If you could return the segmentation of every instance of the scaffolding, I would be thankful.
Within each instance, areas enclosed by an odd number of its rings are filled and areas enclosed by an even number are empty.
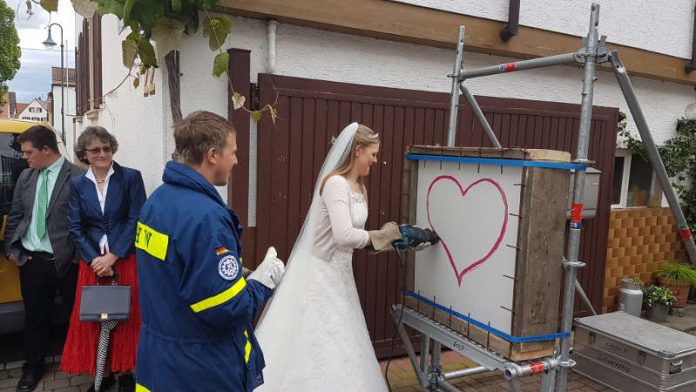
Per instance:
[[[467,79],[566,64],[580,64],[584,69],[578,141],[574,164],[579,165],[584,169],[575,169],[572,197],[572,212],[568,229],[566,257],[561,262],[565,270],[563,289],[562,318],[559,330],[564,337],[560,339],[560,346],[552,356],[531,362],[513,362],[488,350],[484,347],[426,316],[401,305],[394,305],[392,312],[399,333],[421,385],[431,391],[458,391],[447,380],[488,371],[501,370],[514,391],[521,391],[519,377],[543,374],[541,392],[565,392],[568,372],[576,364],[570,357],[570,343],[576,290],[592,312],[596,314],[577,279],[577,270],[585,266],[584,262],[578,260],[582,227],[582,215],[586,172],[585,168],[593,163],[588,158],[596,65],[609,62],[646,148],[649,161],[662,188],[677,224],[678,230],[692,264],[696,265],[696,246],[675,192],[671,185],[669,178],[626,70],[617,51],[609,50],[606,45],[606,36],[598,36],[599,4],[592,3],[588,35],[583,40],[583,45],[577,52],[491,66],[470,70],[463,70],[463,55],[465,27],[460,26],[453,73],[449,76],[452,80],[452,85],[447,145],[454,146],[456,138],[457,110],[461,93],[471,106],[487,137],[496,148],[502,147],[474,96],[464,84]],[[440,353],[443,345],[476,362],[479,366],[443,374],[440,365]],[[404,325],[414,328],[421,334],[421,354],[419,362]]]

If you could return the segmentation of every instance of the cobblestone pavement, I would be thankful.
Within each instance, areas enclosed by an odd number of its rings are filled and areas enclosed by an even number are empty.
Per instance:
[[[450,380],[450,384],[465,392],[483,392],[512,391],[511,387],[500,372],[486,372],[458,379]],[[421,392],[426,390],[418,385],[415,373],[408,358],[399,358],[391,362],[387,376],[392,392]],[[576,373],[571,372],[568,379],[567,392],[600,392],[613,390],[599,384]],[[467,360],[454,352],[443,352],[441,358],[443,366],[443,371],[452,371],[474,366],[473,362]],[[522,390],[526,392],[540,391],[541,376],[525,377],[521,379]],[[381,363],[382,369],[386,368],[386,361]]]
[[[87,375],[70,375],[57,371],[59,356],[51,357],[52,363],[48,365],[48,372],[35,391],[40,392],[85,392],[91,384],[91,377]],[[464,392],[505,391],[511,391],[511,387],[504,379],[501,373],[488,372],[453,380],[452,384]],[[421,392],[426,390],[419,386],[408,358],[399,358],[392,361],[389,368],[388,379],[393,392]],[[0,364],[0,392],[13,392],[21,374],[21,360]],[[610,389],[603,387],[596,383],[575,373],[571,373],[568,384],[567,392],[589,392],[610,391]],[[443,371],[450,371],[472,366],[471,362],[452,352],[446,352],[442,354]],[[522,388],[524,392],[540,390],[541,377],[524,377],[522,381]],[[381,363],[383,371],[386,366],[386,361]]]
[[[51,357],[52,363],[49,364],[46,374],[35,391],[40,392],[48,391],[53,392],[83,392],[87,390],[91,384],[92,378],[87,375],[72,375],[61,372],[57,370],[58,366],[59,357]],[[21,375],[21,370],[22,361],[15,361],[0,365],[0,392],[15,392],[17,383]]]

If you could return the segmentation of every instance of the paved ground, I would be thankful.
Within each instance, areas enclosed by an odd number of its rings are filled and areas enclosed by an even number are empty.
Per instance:
[[[85,392],[91,384],[91,378],[86,375],[70,375],[57,371],[57,363],[53,362],[49,367],[49,371],[36,390],[40,392]],[[464,392],[505,391],[511,391],[510,386],[504,379],[500,373],[492,373],[488,372],[464,378],[452,380],[452,384]],[[392,361],[389,368],[388,379],[393,392],[418,392],[426,390],[419,386],[410,363],[407,358],[400,358]],[[21,361],[14,361],[4,364],[0,364],[0,392],[14,392],[16,384],[21,374]],[[596,392],[609,390],[585,378],[573,373],[569,379],[567,392]],[[454,352],[447,352],[442,355],[444,371],[457,370],[474,365]],[[541,377],[527,377],[522,380],[523,391],[539,391]],[[55,361],[59,360],[58,356],[51,358]],[[384,371],[386,362],[381,364]]]
[[[21,374],[21,335],[17,334],[0,335],[0,392],[14,392],[16,384]],[[91,382],[91,377],[84,375],[68,375],[57,371],[57,362],[60,357],[54,354],[60,353],[62,334],[55,338],[51,351],[54,355],[50,358],[53,363],[49,365],[49,371],[36,391],[55,392],[79,392],[86,391]],[[410,361],[406,358],[392,360],[387,377],[393,392],[419,392],[425,390],[419,386]],[[499,373],[488,372],[450,381],[462,391],[470,392],[499,391],[511,391],[510,386]],[[689,305],[680,316],[676,311],[664,324],[689,333],[696,335],[696,305]],[[609,389],[575,373],[570,374],[567,392],[590,392],[609,391]],[[473,364],[457,354],[452,352],[445,352],[442,356],[443,371],[451,371],[473,366]],[[541,376],[522,378],[522,387],[525,392],[540,390]],[[382,362],[383,371],[386,366],[386,362]]]
[[[683,309],[678,309],[680,310],[673,309],[671,315],[668,315],[667,320],[661,324],[665,325],[684,332],[694,335],[696,335],[696,304],[689,304]]]
[[[62,343],[64,340],[66,331],[62,329],[51,340],[51,346],[49,349],[50,357],[46,359],[49,362],[47,374],[39,385],[36,391],[66,392],[79,392],[86,391],[91,384],[91,377],[83,375],[70,375],[57,371],[58,363],[60,359],[59,353],[62,351]],[[22,335],[18,333],[10,334],[0,335],[0,392],[15,392],[15,388],[21,374],[23,344]]]
[[[500,372],[486,372],[458,379],[449,380],[451,384],[464,392],[485,392],[512,391],[511,386],[504,378]],[[410,362],[407,357],[391,361],[387,377],[393,392],[421,392],[426,390],[419,386]],[[611,391],[611,390],[575,373],[571,373],[567,385],[567,392],[588,392]],[[473,366],[475,365],[454,352],[446,352],[442,354],[443,371],[447,372]],[[526,392],[540,391],[541,376],[521,378],[522,389]],[[386,362],[381,362],[382,370],[386,367]]]
[[[55,392],[83,392],[87,390],[91,384],[91,377],[84,375],[70,375],[57,371],[58,363],[50,363],[48,372],[35,391],[40,392],[46,391]],[[18,361],[4,364],[0,364],[0,392],[15,392],[15,388],[21,374],[21,366],[22,362]]]

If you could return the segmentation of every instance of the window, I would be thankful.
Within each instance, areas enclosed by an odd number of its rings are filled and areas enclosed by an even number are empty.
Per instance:
[[[638,154],[634,154],[627,150],[622,149],[616,151],[613,183],[612,206],[616,208],[633,207],[659,206],[661,203],[662,193],[658,185],[650,163]]]
[[[0,133],[0,211],[3,215],[8,213],[11,205],[15,185],[18,178],[23,169],[28,167],[27,163],[22,157],[21,149],[19,143],[15,140],[18,135],[12,134]]]
[[[102,101],[102,64],[101,60],[102,56],[101,31],[101,18],[98,13],[95,13],[91,20],[83,19],[82,27],[78,34],[76,57],[76,114],[79,116],[93,109],[98,109]]]

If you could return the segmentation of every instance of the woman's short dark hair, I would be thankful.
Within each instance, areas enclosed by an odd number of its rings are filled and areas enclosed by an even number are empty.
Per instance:
[[[16,140],[21,144],[27,142],[31,142],[34,148],[41,150],[46,146],[55,152],[59,153],[56,134],[53,130],[43,125],[35,125],[30,128],[18,136]]]
[[[78,138],[75,148],[75,154],[82,163],[89,164],[89,162],[86,158],[86,148],[96,140],[98,140],[110,146],[114,155],[118,149],[118,143],[115,137],[107,131],[104,127],[98,126],[90,126],[85,128]]]

